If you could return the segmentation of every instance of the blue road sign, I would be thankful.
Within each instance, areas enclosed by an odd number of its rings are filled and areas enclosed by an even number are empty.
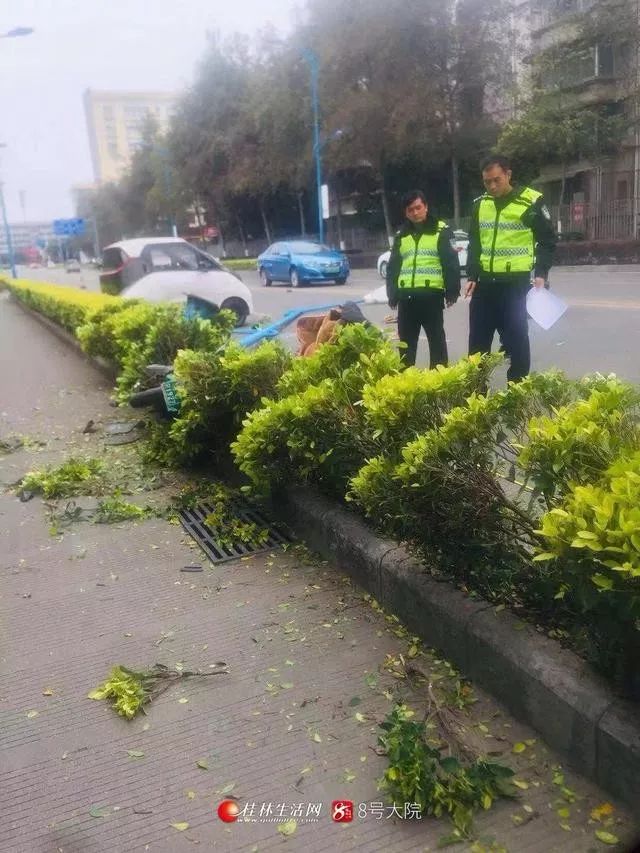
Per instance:
[[[73,218],[71,219],[58,219],[53,221],[53,230],[55,235],[60,236],[71,236],[80,235],[85,232],[85,220],[81,218]]]

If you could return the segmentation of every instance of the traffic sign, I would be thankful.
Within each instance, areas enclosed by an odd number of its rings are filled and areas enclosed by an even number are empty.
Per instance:
[[[81,218],[73,218],[71,219],[58,219],[53,221],[53,230],[55,235],[60,236],[71,236],[80,235],[85,232],[85,220]]]

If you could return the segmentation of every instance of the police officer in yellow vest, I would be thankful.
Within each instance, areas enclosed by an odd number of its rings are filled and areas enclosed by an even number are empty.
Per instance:
[[[457,253],[454,248],[454,234],[448,226],[431,215],[423,192],[415,189],[404,196],[402,203],[407,222],[397,233],[393,245],[387,271],[387,295],[390,308],[398,308],[398,338],[407,345],[401,353],[405,366],[415,365],[418,340],[421,327],[425,330],[429,345],[431,368],[449,363],[443,321],[444,305],[452,306],[460,296],[460,271]]]
[[[469,353],[490,352],[495,332],[499,331],[505,351],[510,359],[507,379],[515,382],[528,374],[530,367],[530,351],[526,303],[526,296],[531,284],[532,270],[534,274],[533,286],[542,288],[552,263],[556,240],[550,214],[540,193],[530,187],[513,187],[511,168],[508,159],[495,155],[483,163],[482,174],[486,193],[475,201],[470,225],[465,298],[471,296],[469,339]]]

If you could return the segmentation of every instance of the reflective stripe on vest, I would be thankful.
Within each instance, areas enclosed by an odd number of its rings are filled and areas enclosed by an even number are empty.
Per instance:
[[[398,277],[398,288],[402,290],[433,289],[444,290],[444,280],[441,261],[438,249],[438,243],[441,232],[448,226],[444,221],[438,221],[436,232],[431,234],[422,233],[417,241],[411,234],[403,235],[399,245],[399,252],[401,260],[401,267]]]
[[[542,194],[530,188],[525,188],[502,209],[498,211],[493,198],[487,195],[482,197],[479,208],[479,229],[481,249],[480,265],[483,272],[498,273],[525,273],[533,270],[535,243],[532,230],[521,221],[524,214]]]

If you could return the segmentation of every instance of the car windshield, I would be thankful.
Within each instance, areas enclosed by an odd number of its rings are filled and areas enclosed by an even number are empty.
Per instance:
[[[292,253],[293,252],[299,254],[318,254],[324,252],[329,252],[332,250],[325,245],[308,241],[297,241],[288,244]]]

